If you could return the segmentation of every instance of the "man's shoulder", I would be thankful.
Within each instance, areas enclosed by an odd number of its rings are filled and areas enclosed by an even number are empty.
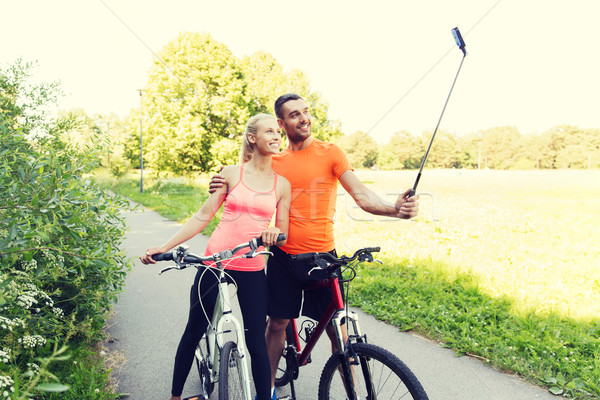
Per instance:
[[[328,152],[336,152],[343,153],[343,152],[339,146],[334,143],[328,142],[323,141],[319,139],[314,139],[313,144],[313,145],[316,151],[317,150]]]

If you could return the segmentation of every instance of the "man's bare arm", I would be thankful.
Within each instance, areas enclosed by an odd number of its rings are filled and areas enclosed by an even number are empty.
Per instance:
[[[355,201],[360,208],[369,213],[376,215],[388,216],[397,218],[406,219],[414,218],[418,213],[418,195],[409,197],[410,188],[397,197],[395,204],[383,199],[364,185],[352,170],[348,170],[341,175],[339,180],[342,185]]]

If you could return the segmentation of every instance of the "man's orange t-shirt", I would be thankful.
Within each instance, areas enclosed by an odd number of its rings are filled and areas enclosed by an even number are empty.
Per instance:
[[[286,245],[281,248],[288,253],[295,254],[310,252],[324,252],[333,250],[335,247],[333,226],[337,194],[337,186],[338,178],[346,171],[351,169],[350,163],[342,150],[334,144],[324,142],[314,138],[312,142],[307,148],[297,151],[286,149],[279,154],[273,156],[272,166],[276,173],[288,179],[291,185],[291,203],[289,219],[289,236]]]

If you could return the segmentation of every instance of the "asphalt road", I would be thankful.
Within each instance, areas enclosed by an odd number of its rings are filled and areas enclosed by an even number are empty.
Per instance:
[[[132,257],[136,257],[136,262],[127,278],[125,290],[120,295],[112,316],[107,325],[108,340],[106,344],[109,353],[123,359],[123,363],[114,369],[113,373],[118,382],[118,391],[127,394],[123,399],[132,400],[169,400],[175,350],[186,323],[189,304],[189,292],[196,270],[170,271],[160,276],[157,270],[169,264],[163,263],[145,267],[137,258],[149,246],[161,244],[179,229],[179,225],[163,218],[153,211],[126,212],[129,230],[123,249]],[[431,400],[555,400],[557,397],[516,377],[499,372],[471,357],[457,357],[453,351],[421,337],[401,331],[359,311],[361,328],[367,335],[370,342],[390,350],[407,364],[422,383]],[[317,390],[320,373],[331,352],[328,341],[324,336],[312,354],[312,363],[301,368],[299,378],[295,384],[298,399],[313,400],[317,398]],[[199,381],[194,365],[185,386],[183,396],[190,396],[198,393]],[[189,242],[192,251],[201,253],[206,245],[207,237],[198,236]],[[279,396],[289,393],[289,386],[277,392]],[[210,399],[218,399],[215,393]]]

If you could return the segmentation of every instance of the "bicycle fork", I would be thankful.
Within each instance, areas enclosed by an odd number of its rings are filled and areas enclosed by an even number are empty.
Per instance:
[[[235,316],[233,316],[231,306],[229,302],[229,290],[227,280],[221,270],[220,287],[219,293],[212,317],[211,326],[217,329],[209,329],[206,334],[208,339],[209,357],[212,356],[212,366],[213,366],[211,379],[214,381],[218,380],[218,368],[220,357],[223,356],[221,351],[226,342],[224,335],[228,333],[234,333],[236,337],[236,343],[241,362],[242,380],[244,387],[246,400],[251,400],[250,394],[251,394],[247,352],[245,346],[245,338],[241,333],[243,332],[241,325]],[[232,329],[225,330],[225,325],[231,325]]]
[[[360,366],[363,375],[367,380],[366,384],[370,387],[369,394],[374,393],[371,380],[369,367],[365,361],[359,359],[353,349],[352,342],[363,343],[367,343],[366,335],[362,335],[358,319],[358,314],[354,311],[346,309],[337,312],[335,316],[331,319],[335,329],[338,348],[337,356],[340,357],[340,373],[342,376],[347,395],[349,400],[358,400],[358,396],[355,388],[356,382],[355,371],[354,366]],[[342,321],[346,318],[347,339],[345,343],[342,332]],[[351,326],[353,334],[350,334],[350,326]]]

